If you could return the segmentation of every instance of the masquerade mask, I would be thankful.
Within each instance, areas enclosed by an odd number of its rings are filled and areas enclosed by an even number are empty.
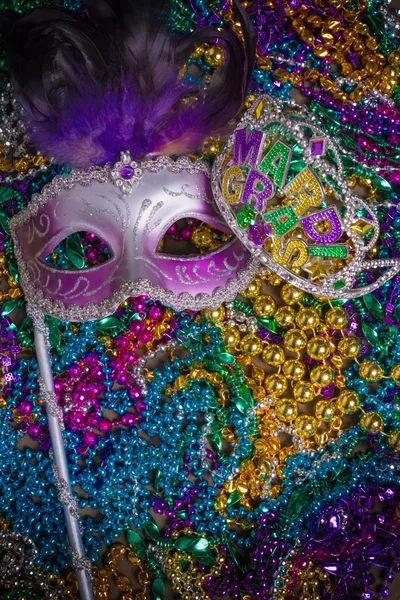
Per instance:
[[[58,177],[31,201],[30,205],[13,219],[10,224],[23,287],[30,301],[47,313],[63,320],[75,320],[100,319],[113,312],[122,301],[130,296],[147,294],[179,310],[219,306],[223,301],[233,299],[237,292],[245,287],[254,274],[257,263],[236,237],[215,251],[197,256],[171,256],[159,253],[158,249],[167,229],[179,219],[192,217],[201,220],[225,232],[229,230],[215,211],[211,196],[208,169],[203,163],[193,163],[184,158],[175,161],[164,157],[143,162],[139,167],[124,153],[121,162],[111,170],[107,167],[86,172],[75,171],[68,177]],[[112,254],[105,263],[83,270],[69,270],[54,268],[45,262],[45,257],[66,237],[78,231],[91,231],[104,240]]]
[[[238,0],[233,0],[244,43],[232,31],[207,27],[175,39],[165,28],[164,1],[87,0],[85,17],[56,8],[32,10],[9,25],[11,33],[6,42],[13,88],[24,113],[26,133],[34,148],[75,170],[65,177],[56,177],[10,224],[23,287],[35,325],[35,345],[41,376],[41,396],[45,399],[56,467],[56,480],[64,506],[70,546],[82,598],[91,600],[90,577],[79,529],[79,515],[72,497],[61,430],[63,423],[54,390],[44,312],[64,320],[99,319],[114,311],[122,300],[132,295],[147,294],[177,309],[214,307],[236,295],[250,281],[257,262],[236,238],[208,255],[175,257],[159,253],[159,246],[167,229],[179,219],[193,217],[226,232],[230,231],[214,210],[207,167],[184,158],[175,161],[167,156],[182,156],[198,151],[207,136],[218,134],[237,113],[244,100],[255,60],[255,35],[248,17]],[[63,270],[51,266],[45,259],[68,235],[85,230],[101,238],[111,252],[108,262],[87,269]],[[224,56],[214,74],[188,74],[193,50],[218,38]],[[167,155],[152,161],[148,157]],[[114,164],[123,151],[121,163]]]
[[[378,221],[374,211],[383,205],[367,203],[352,193],[343,175],[343,165],[334,141],[313,123],[305,109],[290,107],[284,111],[267,96],[261,96],[245,116],[213,166],[212,182],[214,195],[221,212],[234,232],[255,257],[285,280],[310,293],[332,298],[353,298],[369,293],[400,270],[400,260],[387,255],[387,249],[380,246]],[[377,250],[384,250],[382,259],[371,259],[368,254],[373,247]]]

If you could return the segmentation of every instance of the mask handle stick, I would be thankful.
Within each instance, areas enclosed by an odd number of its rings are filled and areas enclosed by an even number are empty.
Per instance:
[[[44,319],[44,314],[34,306],[28,305],[28,314],[32,317],[34,325],[35,345],[39,368],[39,382],[41,395],[46,407],[53,453],[53,470],[59,494],[59,500],[64,506],[64,510],[69,542],[69,549],[72,559],[72,564],[77,576],[81,600],[93,600],[93,593],[91,577],[91,567],[89,559],[85,556],[80,527],[80,516],[76,502],[72,495],[67,459],[62,432],[64,428],[62,411],[58,405],[55,393],[54,382],[51,367],[51,359],[49,351],[48,334],[48,329]]]

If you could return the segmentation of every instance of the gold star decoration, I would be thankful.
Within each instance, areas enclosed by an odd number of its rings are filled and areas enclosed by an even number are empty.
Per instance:
[[[329,270],[333,265],[332,261],[328,261],[317,259],[303,266],[303,270],[304,270],[310,274],[312,281],[314,281],[322,277],[324,277],[328,274]]]

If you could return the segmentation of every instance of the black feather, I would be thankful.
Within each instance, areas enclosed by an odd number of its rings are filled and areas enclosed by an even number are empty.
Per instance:
[[[41,8],[28,12],[15,21],[5,41],[16,95],[27,111],[29,132],[33,141],[39,148],[59,161],[78,166],[88,166],[116,159],[121,150],[129,150],[137,157],[150,153],[193,152],[207,135],[218,134],[238,112],[245,98],[255,60],[255,34],[248,16],[237,0],[233,1],[242,30],[244,43],[231,31],[205,27],[181,37],[172,36],[165,25],[170,15],[167,0],[86,0],[86,15],[82,16],[59,8]],[[214,73],[209,84],[196,89],[179,74],[195,47],[217,40],[224,47],[224,62]],[[196,93],[198,100],[194,104],[181,102]]]

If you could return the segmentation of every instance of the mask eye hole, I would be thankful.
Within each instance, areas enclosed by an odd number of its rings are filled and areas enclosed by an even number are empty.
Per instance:
[[[218,229],[202,221],[191,218],[187,218],[179,220],[175,223],[166,231],[157,251],[162,254],[172,255],[187,256],[203,254],[217,250],[227,243],[233,238],[232,234]]]
[[[105,242],[93,233],[89,232],[77,232],[70,235],[64,239],[50,252],[46,256],[43,260],[48,265],[55,268],[67,270],[84,269],[101,265],[111,258],[111,253]]]

